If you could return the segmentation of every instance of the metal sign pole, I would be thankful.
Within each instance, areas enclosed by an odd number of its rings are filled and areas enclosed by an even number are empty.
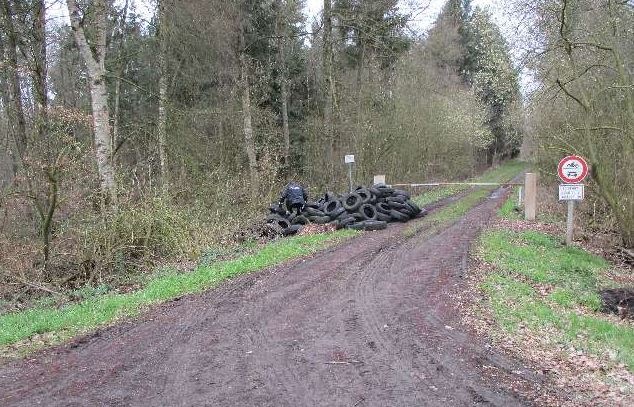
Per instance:
[[[353,190],[353,186],[352,171],[352,167],[353,163],[348,163],[349,182],[349,192],[352,192]]]
[[[567,200],[567,220],[566,241],[566,245],[571,245],[573,240],[574,215],[574,208],[575,200]]]
[[[355,161],[355,159],[354,155],[345,155],[344,159],[344,163],[348,165],[349,185],[349,191],[352,192],[353,188],[352,167]]]

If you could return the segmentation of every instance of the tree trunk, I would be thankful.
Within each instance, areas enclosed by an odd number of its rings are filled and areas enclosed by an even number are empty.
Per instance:
[[[167,113],[166,109],[167,95],[167,72],[166,57],[167,45],[166,30],[165,7],[164,0],[159,0],[159,21],[158,38],[160,50],[159,51],[159,67],[160,71],[159,82],[159,92],[158,111],[157,130],[161,188],[164,195],[167,195],[169,190],[166,148],[166,129]]]
[[[242,99],[243,127],[245,142],[245,147],[248,159],[251,181],[251,187],[252,197],[255,201],[258,197],[259,191],[259,175],[257,167],[256,151],[253,133],[250,94],[250,89],[248,77],[248,69],[246,56],[243,52],[240,56],[241,82],[242,92]]]
[[[286,58],[287,24],[285,17],[285,11],[282,0],[278,0],[278,12],[276,26],[276,33],[279,38],[279,47],[278,58],[280,95],[281,99],[281,109],[283,133],[283,166],[287,172],[290,163],[289,159],[290,153],[290,134],[288,118],[288,72]]]
[[[1,0],[3,23],[5,29],[7,41],[6,48],[6,55],[8,94],[6,95],[8,101],[7,110],[7,114],[16,150],[16,159],[18,163],[22,164],[28,147],[26,124],[23,105],[22,103],[23,97],[20,82],[16,47],[18,38],[15,29],[13,21],[14,17],[14,11],[9,0]]]
[[[34,31],[35,45],[33,51],[34,58],[33,60],[32,75],[34,87],[36,122],[35,124],[40,141],[46,140],[48,128],[48,102],[47,79],[46,20],[46,8],[44,0],[39,0],[34,11]]]
[[[112,139],[111,143],[113,150],[112,164],[116,169],[116,160],[117,148],[119,137],[120,98],[121,86],[121,82],[127,71],[128,61],[124,62],[123,49],[125,38],[125,26],[127,19],[129,4],[129,0],[125,0],[124,6],[121,18],[118,25],[113,32],[112,39],[113,43],[118,29],[118,45],[117,66],[116,64],[117,74],[115,80],[114,93],[112,127]]]
[[[323,42],[323,58],[324,96],[324,135],[327,143],[326,148],[326,156],[327,162],[330,172],[329,177],[333,176],[333,169],[334,143],[335,145],[333,126],[334,104],[333,60],[332,25],[331,0],[324,0],[323,13],[323,25],[324,29]]]
[[[78,9],[76,0],[66,0],[71,22],[72,31],[81,56],[88,70],[91,99],[92,115],[96,158],[101,190],[106,204],[114,204],[116,200],[116,184],[112,162],[112,142],[109,118],[108,93],[105,79],[106,25],[106,0],[97,0],[93,1],[95,39],[92,44],[87,43],[83,25],[84,21]]]

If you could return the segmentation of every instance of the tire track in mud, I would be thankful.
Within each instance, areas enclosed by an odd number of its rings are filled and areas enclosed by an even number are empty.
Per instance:
[[[401,234],[405,225],[394,225],[383,231],[368,233],[322,253],[253,275],[241,276],[214,290],[157,307],[138,321],[103,330],[72,345],[41,353],[33,359],[20,361],[0,369],[0,404],[28,406],[40,403],[47,405],[152,405],[283,406],[319,405],[338,406],[433,405],[524,405],[522,398],[483,378],[480,369],[483,363],[498,365],[502,371],[509,372],[515,365],[503,355],[481,350],[478,340],[457,326],[457,312],[447,300],[449,292],[459,287],[469,246],[504,194],[485,200],[456,223],[430,235],[424,229],[408,239]]]

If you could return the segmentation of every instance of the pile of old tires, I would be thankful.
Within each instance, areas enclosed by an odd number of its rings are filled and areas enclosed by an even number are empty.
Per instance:
[[[328,224],[333,223],[337,229],[346,228],[361,230],[376,230],[385,229],[388,222],[405,222],[416,217],[424,216],[425,212],[412,201],[410,195],[405,191],[379,184],[371,187],[358,187],[352,192],[339,195],[331,193],[327,193],[317,201],[307,203],[299,215],[287,213],[285,208],[281,208],[277,205],[271,205],[269,214],[266,220],[269,226],[284,235],[291,235],[297,233],[304,225],[313,224]]]

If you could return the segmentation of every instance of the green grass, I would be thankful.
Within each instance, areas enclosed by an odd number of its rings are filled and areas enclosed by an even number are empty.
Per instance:
[[[496,272],[489,274],[481,285],[497,322],[504,328],[512,332],[520,326],[528,327],[537,331],[545,327],[555,328],[555,341],[563,342],[599,355],[611,351],[618,362],[626,364],[630,370],[634,372],[634,329],[613,323],[593,312],[599,310],[601,303],[596,291],[608,282],[601,276],[608,268],[608,263],[603,259],[577,248],[564,246],[556,239],[548,235],[533,231],[518,232],[504,231],[491,231],[482,235],[477,254],[481,259],[495,266]],[[547,288],[547,294],[540,294],[536,287]],[[579,309],[587,309],[582,314]]]
[[[67,305],[61,308],[37,308],[0,316],[0,347],[14,344],[39,334],[45,334],[57,341],[85,332],[123,317],[136,315],[146,306],[175,298],[187,294],[200,292],[215,286],[224,280],[246,273],[257,271],[292,259],[311,254],[358,233],[350,230],[342,230],[335,233],[293,237],[268,244],[249,254],[230,260],[202,265],[189,273],[168,273],[149,281],[146,286],[137,292],[122,294],[109,294],[89,298],[81,302]]]
[[[506,219],[515,220],[522,219],[522,214],[518,206],[517,198],[519,187],[515,186],[512,190],[509,196],[504,203],[498,210],[498,217]]]

